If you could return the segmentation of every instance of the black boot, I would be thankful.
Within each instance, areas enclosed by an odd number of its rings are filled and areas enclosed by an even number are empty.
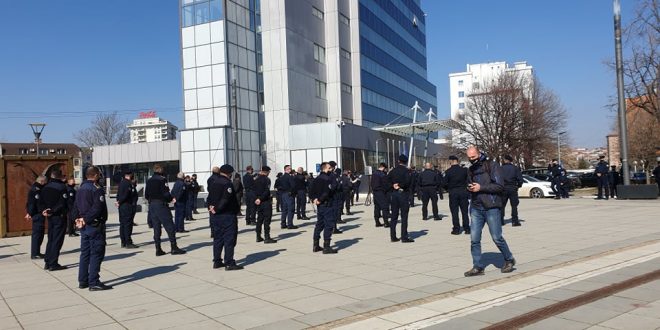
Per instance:
[[[156,256],[162,256],[166,254],[162,249],[160,243],[156,243]]]
[[[177,255],[186,254],[186,251],[179,248],[176,243],[171,243],[171,254],[173,255]]]
[[[379,227],[383,227],[383,224],[379,221],[381,220],[377,219],[375,221],[376,225],[374,226]]]
[[[324,241],[323,252],[321,253],[326,254],[336,254],[338,251],[335,249],[331,248],[331,242],[329,241]]]
[[[386,228],[389,228],[390,226],[390,224],[388,220],[386,219],[384,219],[384,225],[382,225]]]
[[[258,233],[257,236],[256,241],[257,243],[262,242],[265,240],[262,237],[260,233]]]
[[[322,249],[319,244],[319,240],[317,239],[315,239],[313,243],[313,252],[318,252],[323,251],[323,247]]]
[[[266,232],[265,237],[264,243],[266,244],[270,244],[277,243],[277,240],[271,238],[269,233],[267,233]]]

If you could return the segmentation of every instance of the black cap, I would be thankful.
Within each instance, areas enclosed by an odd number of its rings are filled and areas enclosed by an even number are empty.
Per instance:
[[[270,172],[271,170],[272,169],[268,166],[264,166],[266,165],[262,166],[261,171],[266,172]]]
[[[457,157],[453,155],[452,155],[448,157],[448,160],[458,161],[459,160],[458,157]]]
[[[220,171],[221,173],[230,174],[234,172],[234,168],[230,165],[229,164],[225,164],[220,167]]]
[[[505,155],[504,158],[506,160],[512,162],[513,160],[512,156],[510,155]]]
[[[123,175],[129,175],[133,174],[133,171],[131,170],[124,170],[123,173]]]
[[[333,167],[336,167],[337,165],[338,164],[334,161],[329,161],[328,164]]]
[[[401,162],[406,162],[408,161],[408,157],[406,155],[402,154],[398,157],[398,160]]]

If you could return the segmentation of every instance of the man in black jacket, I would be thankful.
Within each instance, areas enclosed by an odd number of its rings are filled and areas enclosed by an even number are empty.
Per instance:
[[[234,256],[234,250],[237,241],[238,225],[237,215],[239,210],[239,205],[233,189],[233,184],[230,178],[234,170],[232,166],[225,164],[220,167],[220,177],[212,182],[209,191],[207,202],[214,230],[213,251],[213,269],[224,267],[228,271],[243,269],[243,266],[237,265]],[[224,263],[221,255],[224,248]]]
[[[418,176],[419,195],[421,193],[422,203],[422,212],[423,220],[428,220],[428,206],[429,200],[431,201],[434,220],[441,220],[438,213],[438,198],[437,191],[439,186],[441,186],[441,178],[438,172],[435,171],[431,163],[426,163],[424,171]]]
[[[133,198],[132,194],[133,186],[131,181],[132,173],[131,171],[125,171],[122,179],[119,184],[118,191],[116,198],[116,206],[118,207],[119,217],[119,227],[121,246],[122,248],[133,249],[138,247],[132,243],[132,230],[133,224],[132,220],[133,212]]]
[[[501,168],[502,176],[504,183],[504,187],[501,217],[501,225],[505,225],[504,221],[505,209],[508,201],[511,201],[511,208],[512,226],[521,226],[518,216],[518,208],[519,202],[518,189],[523,185],[523,177],[520,168],[512,163],[513,159],[511,155],[505,155],[503,159],[504,164]]]
[[[254,182],[255,180],[253,172],[254,171],[253,167],[250,165],[246,167],[246,172],[243,176],[243,186],[245,197],[246,209],[246,213],[245,218],[247,225],[251,225],[256,223],[256,207],[254,203],[256,197],[254,191]]]
[[[470,209],[472,222],[471,227],[471,252],[474,266],[463,275],[467,277],[484,274],[485,263],[482,261],[481,238],[483,227],[487,224],[493,241],[503,255],[505,262],[500,272],[507,273],[514,271],[515,260],[506,242],[502,235],[501,216],[502,200],[501,195],[504,189],[504,183],[499,165],[495,162],[489,159],[475,147],[469,147],[466,153],[471,165],[469,169],[469,182],[468,189],[471,193],[471,205]]]
[[[307,190],[306,177],[304,171],[302,167],[298,167],[296,173],[294,177],[294,185],[296,201],[296,212],[298,220],[310,220],[306,215],[306,204],[307,200],[306,191]]]
[[[400,163],[388,173],[388,180],[391,185],[392,190],[391,201],[391,215],[390,230],[391,242],[396,242],[400,241],[404,243],[411,243],[415,241],[408,236],[408,216],[410,205],[410,197],[412,186],[414,185],[410,172],[406,166],[409,158],[405,155],[400,155],[398,159]],[[400,214],[401,220],[401,235],[400,239],[396,237],[396,226]]]
[[[260,173],[255,180],[255,190],[254,190],[256,198],[254,202],[257,208],[257,222],[256,226],[257,242],[263,242],[267,244],[277,243],[277,241],[271,238],[270,231],[270,226],[272,218],[272,198],[270,189],[271,185],[269,177],[271,169],[267,166],[263,166]],[[263,228],[265,239],[261,235]]]
[[[51,180],[44,187],[41,191],[38,203],[39,211],[46,220],[48,224],[48,240],[46,248],[45,263],[44,269],[52,271],[56,271],[68,268],[59,264],[59,258],[65,235],[66,227],[67,201],[68,195],[64,181],[64,177],[61,170],[53,170],[51,173]]]
[[[453,228],[451,234],[454,235],[460,235],[463,230],[467,236],[471,233],[469,221],[468,209],[469,203],[469,192],[467,191],[468,179],[468,168],[460,167],[458,158],[452,155],[448,158],[451,164],[450,168],[445,171],[445,180],[444,185],[449,194],[449,205],[452,218]],[[462,216],[462,228],[459,220],[459,208]]]
[[[278,189],[281,195],[282,202],[281,225],[281,229],[298,229],[298,227],[293,225],[293,221],[295,202],[294,198],[295,190],[295,185],[293,181],[293,177],[291,175],[291,166],[287,164],[284,168],[284,173],[280,179],[280,183]]]
[[[67,233],[69,237],[76,237],[80,235],[76,233],[74,214],[73,216],[73,212],[76,193],[75,186],[75,178],[68,178],[66,186],[68,195],[67,200]]]
[[[352,215],[351,211],[350,211],[352,196],[351,192],[352,188],[352,181],[350,175],[350,171],[344,170],[340,179],[341,185],[342,195],[344,199],[343,203],[346,210],[346,215]]]
[[[332,175],[332,165],[325,162],[321,164],[321,173],[312,182],[310,190],[310,197],[317,208],[317,220],[313,234],[313,252],[317,252],[322,251],[323,254],[335,254],[338,250],[331,248],[331,237],[336,227],[336,212],[333,202],[333,195],[336,191],[337,181]],[[324,244],[322,249],[320,245],[321,231],[323,233]]]
[[[40,252],[41,245],[42,245],[45,233],[45,219],[39,210],[38,203],[41,191],[46,183],[47,179],[44,175],[40,175],[36,179],[28,193],[26,208],[26,214],[25,219],[31,222],[32,226],[31,245],[31,259],[42,259],[46,256]]]
[[[161,247],[161,234],[162,228],[165,228],[167,234],[171,245],[171,255],[185,254],[186,252],[178,247],[176,239],[175,228],[173,221],[171,212],[168,204],[173,201],[176,202],[171,194],[165,177],[163,168],[160,164],[156,164],[153,169],[154,175],[146,181],[144,198],[149,201],[149,209],[148,217],[151,216],[154,233],[154,241],[156,249],[156,256],[161,256],[166,254]]]

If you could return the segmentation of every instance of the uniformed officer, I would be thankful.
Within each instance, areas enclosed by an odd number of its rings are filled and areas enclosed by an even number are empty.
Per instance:
[[[411,178],[411,185],[409,189],[409,195],[410,207],[414,207],[415,206],[414,201],[415,194],[419,195],[419,191],[418,180],[419,174],[416,169],[413,165],[409,170],[409,171]]]
[[[176,233],[181,233],[186,232],[184,226],[186,214],[187,194],[187,188],[184,181],[186,177],[182,171],[177,174],[177,178],[171,191],[171,194],[175,202],[174,203],[175,212],[174,219],[174,225]]]
[[[387,173],[387,165],[384,163],[380,163],[377,171],[374,172],[371,179],[371,187],[373,195],[374,205],[374,216],[376,227],[389,227],[390,209],[389,196],[391,184],[388,182]],[[381,215],[384,223],[380,223],[380,219]]]
[[[410,243],[415,241],[408,236],[408,216],[410,205],[410,190],[413,184],[410,172],[406,166],[409,158],[405,155],[400,155],[398,159],[399,163],[395,168],[390,171],[388,175],[389,181],[392,185],[391,208],[392,217],[390,225],[390,234],[392,242],[398,242],[399,240],[404,243]],[[396,225],[400,214],[401,218],[401,239],[397,238],[396,233]]]
[[[423,220],[428,220],[428,204],[430,199],[431,202],[434,220],[441,220],[441,219],[438,213],[438,198],[437,194],[438,188],[441,184],[441,178],[438,172],[434,171],[432,164],[427,162],[424,170],[418,177],[419,192],[422,198],[422,210]]]
[[[552,161],[548,168],[549,175],[551,176],[551,189],[555,195],[554,199],[561,199],[561,174],[563,169],[556,159],[552,159]]]
[[[139,197],[139,196],[137,188],[137,181],[134,176],[131,176],[131,203],[132,207],[131,222],[133,226],[137,226],[137,223],[135,223],[135,216],[137,212],[137,208]],[[132,231],[131,229],[131,233],[132,235]]]
[[[243,269],[243,267],[236,264],[234,257],[234,249],[236,244],[238,231],[238,222],[237,215],[240,208],[233,189],[233,184],[231,180],[231,174],[235,171],[231,165],[225,164],[220,167],[220,177],[216,180],[214,180],[209,188],[209,194],[207,199],[207,203],[214,229],[213,252],[214,269],[225,267],[226,271]],[[224,248],[224,264],[221,255]]]
[[[518,189],[523,185],[523,177],[520,168],[512,163],[513,159],[511,155],[505,155],[503,158],[503,164],[501,168],[502,178],[504,182],[504,186],[501,216],[501,224],[504,225],[504,219],[505,209],[508,201],[511,201],[511,208],[512,226],[521,226],[518,216],[518,208],[519,202]]]
[[[81,252],[80,256],[78,280],[80,289],[89,288],[89,291],[100,291],[112,289],[112,287],[101,282],[99,274],[102,262],[105,256],[106,238],[106,224],[108,212],[105,200],[105,190],[97,183],[100,177],[100,172],[98,168],[92,166],[86,169],[86,180],[81,186],[75,199],[76,227],[81,228]]]
[[[66,187],[68,196],[67,199],[67,233],[69,237],[76,237],[80,235],[76,233],[75,223],[75,219],[72,213],[73,209],[73,205],[75,201],[76,192],[75,187],[75,179],[70,177],[67,181]]]
[[[134,209],[133,200],[133,185],[131,181],[132,173],[131,171],[125,171],[122,179],[119,184],[118,191],[116,198],[116,206],[118,207],[119,217],[119,229],[121,245],[122,248],[133,249],[138,247],[133,244],[132,237]]]
[[[278,172],[276,175],[276,180],[275,180],[273,188],[275,189],[276,195],[276,212],[281,212],[281,204],[282,204],[280,188],[281,182],[282,172]]]
[[[610,194],[609,190],[608,173],[608,164],[604,161],[604,156],[599,156],[599,161],[595,169],[595,173],[597,177],[598,189],[598,196],[596,199],[602,200],[603,199],[608,200]],[[603,189],[604,191],[604,197],[603,194]]]
[[[285,165],[284,169],[284,173],[280,179],[280,184],[277,190],[280,192],[282,201],[281,226],[282,229],[298,229],[298,227],[293,225],[293,220],[295,204],[294,196],[295,192],[295,187],[291,173],[291,165]]]
[[[193,196],[192,213],[195,214],[200,214],[197,210],[197,203],[198,195],[200,191],[200,187],[198,182],[197,180],[197,176],[196,174],[192,174],[191,179],[191,185]]]
[[[310,197],[317,208],[317,220],[313,235],[313,252],[323,251],[323,254],[335,254],[338,250],[331,248],[331,237],[336,226],[335,219],[337,214],[333,200],[333,194],[338,191],[336,187],[338,183],[332,175],[332,166],[325,162],[321,164],[321,173],[314,180],[311,185],[310,192]],[[323,232],[324,244],[322,249],[320,245],[320,240],[321,232]]]
[[[220,168],[216,166],[215,165],[212,169],[212,173],[210,177],[207,180],[207,193],[209,188],[215,181],[220,179]],[[211,214],[209,211],[209,227],[211,232],[210,237],[214,239],[214,230],[213,223],[210,218]]]
[[[160,164],[156,164],[153,169],[154,175],[147,180],[145,191],[145,197],[149,202],[149,214],[152,218],[152,222],[154,231],[154,240],[156,251],[156,256],[161,256],[166,254],[161,247],[161,231],[164,227],[171,244],[171,255],[185,254],[186,252],[178,247],[176,242],[175,229],[171,212],[168,205],[172,201],[177,202],[171,195],[167,184],[167,180],[163,174],[163,169]]]
[[[245,218],[247,225],[251,225],[256,223],[256,208],[255,201],[256,197],[254,191],[254,182],[255,180],[253,171],[254,171],[253,167],[250,165],[246,167],[246,172],[243,176],[243,181],[242,181],[245,194],[246,212]]]
[[[44,269],[55,271],[68,268],[59,264],[59,256],[63,244],[66,228],[67,201],[68,195],[63,175],[61,170],[53,170],[51,173],[51,179],[44,187],[41,191],[38,203],[41,214],[45,217],[48,224],[48,240],[46,248],[45,263]]]
[[[306,204],[307,200],[306,191],[307,188],[305,175],[303,167],[298,167],[296,173],[294,177],[294,183],[296,194],[296,211],[298,220],[310,220],[306,215]]]
[[[350,209],[352,198],[352,180],[350,176],[350,172],[348,170],[344,170],[342,174],[340,182],[341,182],[341,187],[343,198],[343,203],[346,210],[346,215],[352,215]]]
[[[451,167],[445,171],[445,178],[444,185],[449,194],[449,205],[452,218],[453,228],[451,234],[454,235],[460,235],[463,230],[467,236],[471,233],[468,213],[469,199],[468,201],[469,193],[467,189],[468,181],[468,169],[459,165],[459,161],[457,157],[452,155],[448,157]],[[462,229],[459,220],[459,208],[462,216]]]
[[[333,171],[330,177],[336,182],[335,189],[333,196],[333,207],[335,211],[335,227],[333,231],[334,234],[342,234],[343,232],[339,229],[337,224],[345,224],[346,222],[341,218],[344,203],[343,190],[341,184],[341,176],[342,172],[340,168],[337,167],[337,162],[333,161],[328,162],[331,167]]]
[[[259,242],[263,242],[267,244],[277,243],[278,242],[270,237],[270,227],[272,216],[272,198],[270,190],[271,184],[269,177],[271,169],[267,166],[263,166],[254,183],[254,190],[256,198],[254,202],[257,208],[256,241]],[[263,229],[265,240],[261,235]]]
[[[40,252],[41,246],[44,238],[45,228],[45,223],[43,215],[39,211],[38,202],[41,197],[40,194],[48,179],[43,175],[39,175],[31,187],[28,193],[26,208],[26,214],[25,219],[31,222],[32,226],[31,243],[31,259],[42,259],[46,256]]]
[[[194,188],[192,184],[192,180],[190,176],[186,175],[184,180],[185,186],[185,192],[184,196],[185,202],[185,219],[189,221],[194,221],[193,214],[193,208],[196,201],[194,198]]]
[[[439,200],[444,200],[443,194],[444,184],[444,176],[442,172],[438,167],[437,165],[434,165],[434,172],[435,170],[439,177],[439,181],[441,184],[437,187],[437,191],[439,198]]]

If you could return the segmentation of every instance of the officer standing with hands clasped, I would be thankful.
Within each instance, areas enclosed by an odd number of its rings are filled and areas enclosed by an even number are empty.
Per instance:
[[[438,198],[437,191],[439,186],[441,186],[441,174],[435,171],[431,163],[426,163],[424,171],[418,176],[419,193],[421,194],[422,200],[422,210],[423,220],[428,220],[428,204],[430,199],[432,204],[433,218],[435,220],[441,220],[438,214]]]
[[[523,179],[521,171],[519,167],[512,164],[513,158],[509,155],[504,155],[504,163],[501,168],[503,181],[504,181],[504,187],[501,217],[501,224],[504,225],[504,218],[506,205],[509,200],[511,203],[511,208],[512,226],[521,226],[518,216],[518,208],[519,202],[518,189],[523,185]]]
[[[234,249],[237,241],[238,227],[238,222],[237,215],[240,208],[233,189],[233,184],[231,180],[231,174],[235,171],[231,165],[225,164],[220,167],[220,177],[216,180],[214,180],[209,188],[209,194],[207,198],[207,202],[214,231],[213,248],[213,269],[224,267],[227,271],[244,269],[243,267],[236,264],[234,257]],[[224,248],[224,263],[221,255]]]
[[[69,237],[76,237],[80,235],[76,233],[75,223],[75,219],[72,213],[74,208],[73,207],[75,200],[76,193],[75,186],[75,178],[68,178],[66,186],[68,195],[67,200],[67,233]]]
[[[384,163],[380,163],[377,171],[375,171],[371,179],[371,188],[373,193],[374,207],[374,218],[376,227],[384,227],[388,228],[390,225],[389,221],[390,215],[389,194],[391,185],[388,180],[387,175],[387,165]],[[383,218],[384,224],[380,223],[381,214]]]
[[[393,190],[391,198],[391,212],[392,216],[390,226],[390,230],[391,242],[396,242],[400,241],[404,243],[411,243],[415,241],[408,236],[408,216],[410,205],[410,191],[412,184],[413,186],[411,175],[405,164],[409,161],[407,155],[400,155],[398,159],[400,163],[388,173],[388,178]],[[401,216],[401,237],[400,239],[396,237],[396,227],[399,215]]]
[[[251,165],[246,167],[246,172],[243,176],[242,180],[245,196],[246,209],[246,213],[245,217],[247,225],[252,225],[257,221],[255,220],[256,208],[254,202],[256,197],[254,190],[255,189],[254,184],[255,179],[253,172],[253,168]]]
[[[156,164],[153,169],[154,175],[147,181],[145,189],[145,197],[149,202],[149,212],[148,217],[151,217],[154,233],[154,241],[156,249],[156,256],[161,256],[166,254],[161,247],[161,232],[163,226],[166,230],[171,246],[171,255],[185,254],[186,252],[177,246],[175,231],[172,215],[168,205],[172,201],[177,202],[172,196],[167,185],[167,180],[163,174],[163,169],[160,164]]]
[[[470,235],[470,227],[468,211],[469,202],[468,198],[469,194],[465,187],[468,185],[468,168],[460,167],[458,158],[452,155],[448,157],[451,167],[445,171],[445,182],[444,184],[449,194],[449,205],[452,218],[453,228],[451,234],[454,235],[460,235],[462,229],[466,235]],[[459,208],[462,216],[462,228],[459,220]]]
[[[595,173],[597,177],[598,189],[598,195],[596,199],[600,200],[604,199],[608,201],[610,192],[609,193],[608,170],[608,165],[605,161],[603,156],[599,156],[599,161],[595,169]],[[603,189],[604,191],[604,197],[603,194]]]
[[[39,211],[38,202],[40,198],[40,193],[46,183],[47,178],[43,175],[39,175],[36,179],[28,193],[26,208],[26,213],[25,220],[32,222],[31,249],[31,259],[42,259],[46,256],[40,252],[41,246],[43,242],[45,231],[45,223],[43,215]]]
[[[331,238],[335,227],[336,211],[333,199],[333,195],[337,190],[338,183],[332,175],[332,166],[325,162],[321,164],[321,173],[312,183],[310,191],[310,197],[317,208],[317,221],[314,229],[313,238],[313,252],[323,251],[323,254],[335,254],[338,250],[331,248]],[[323,232],[324,244],[322,249],[320,243],[321,232]]]
[[[272,198],[270,190],[271,183],[268,177],[271,170],[269,166],[263,166],[257,178],[255,179],[254,186],[255,199],[254,203],[257,209],[256,242],[263,242],[267,244],[277,243],[278,242],[270,237],[270,226],[272,218]],[[265,240],[261,235],[263,228]]]
[[[123,248],[131,249],[138,248],[132,241],[133,220],[133,186],[131,181],[132,173],[131,171],[125,171],[122,179],[119,185],[115,204],[118,208],[119,214],[119,227],[121,246]]]
[[[285,165],[284,169],[284,173],[280,179],[280,184],[278,190],[281,194],[282,203],[281,224],[281,229],[298,229],[298,227],[293,224],[293,220],[295,204],[294,196],[295,192],[295,188],[292,175],[291,177],[291,165]]]
[[[97,183],[100,177],[100,170],[96,167],[92,166],[86,169],[86,180],[81,186],[76,197],[75,206],[76,220],[76,227],[81,230],[81,252],[80,256],[78,280],[80,289],[89,288],[89,291],[100,291],[112,289],[113,288],[101,282],[99,274],[102,262],[105,256],[106,238],[106,224],[108,212],[105,200],[105,190]]]
[[[51,180],[44,187],[41,191],[38,206],[39,210],[48,223],[48,240],[46,248],[45,263],[44,269],[52,271],[56,271],[68,268],[59,264],[59,258],[65,235],[66,227],[67,201],[68,195],[65,183],[63,182],[64,178],[61,170],[53,170],[51,173]]]

